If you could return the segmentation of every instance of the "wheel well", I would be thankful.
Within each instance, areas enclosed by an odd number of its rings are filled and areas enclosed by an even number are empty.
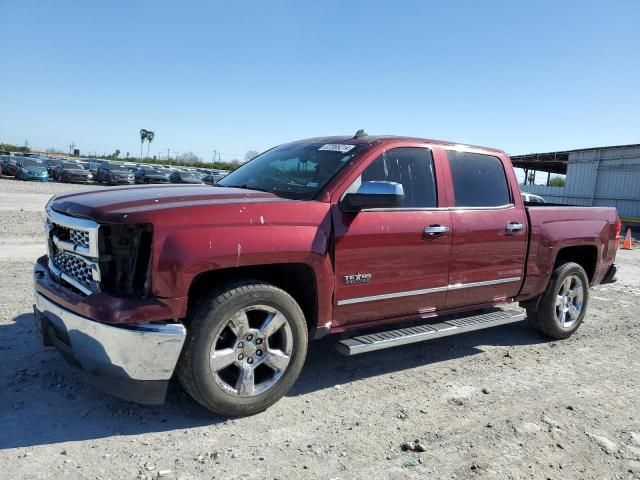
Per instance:
[[[574,246],[561,249],[557,254],[554,269],[559,265],[563,263],[572,262],[579,264],[585,271],[590,282],[592,282],[595,274],[597,259],[597,248],[594,246]]]
[[[260,280],[274,285],[290,294],[300,306],[310,329],[317,326],[317,290],[315,274],[310,266],[303,264],[269,264],[261,265],[221,269],[201,273],[192,281],[189,291],[188,313],[199,298],[213,289],[236,282],[244,280]]]

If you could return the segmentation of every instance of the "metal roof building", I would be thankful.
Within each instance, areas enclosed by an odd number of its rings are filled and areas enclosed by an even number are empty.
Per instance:
[[[546,185],[521,185],[522,191],[542,196],[547,202],[585,206],[607,206],[616,207],[619,215],[625,222],[640,223],[640,144],[619,146],[602,147],[555,152],[511,156],[514,167],[525,169],[525,178],[527,178],[527,172],[532,170],[545,172],[558,174],[566,174],[565,186],[557,187]]]

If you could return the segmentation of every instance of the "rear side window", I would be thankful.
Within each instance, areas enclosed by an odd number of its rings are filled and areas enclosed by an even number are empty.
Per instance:
[[[502,163],[497,157],[474,153],[455,151],[446,151],[452,175],[456,207],[493,207],[506,205],[511,203],[508,185],[504,169]]]
[[[436,187],[432,156],[430,150],[423,148],[396,148],[385,152],[377,158],[366,168],[361,177],[361,182],[372,181],[384,181],[395,182],[403,185],[404,195],[404,201],[401,208],[435,208],[437,204]]]

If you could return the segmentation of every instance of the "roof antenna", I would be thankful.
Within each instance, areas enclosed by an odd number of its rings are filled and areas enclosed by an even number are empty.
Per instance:
[[[353,138],[356,139],[363,137],[365,137],[369,135],[363,130],[365,129],[359,129],[356,133]]]

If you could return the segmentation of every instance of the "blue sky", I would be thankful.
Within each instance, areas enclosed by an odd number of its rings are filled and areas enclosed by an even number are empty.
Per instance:
[[[227,161],[251,149],[263,150],[275,144],[316,135],[351,133],[362,127],[369,133],[404,134],[494,146],[513,154],[640,142],[640,1],[517,1],[288,1],[196,2],[111,0],[107,2],[0,0],[0,142],[23,143],[26,138],[33,146],[64,148],[73,140],[83,152],[139,152],[138,130],[145,127],[157,133],[150,154],[192,151],[209,159],[217,149]]]

